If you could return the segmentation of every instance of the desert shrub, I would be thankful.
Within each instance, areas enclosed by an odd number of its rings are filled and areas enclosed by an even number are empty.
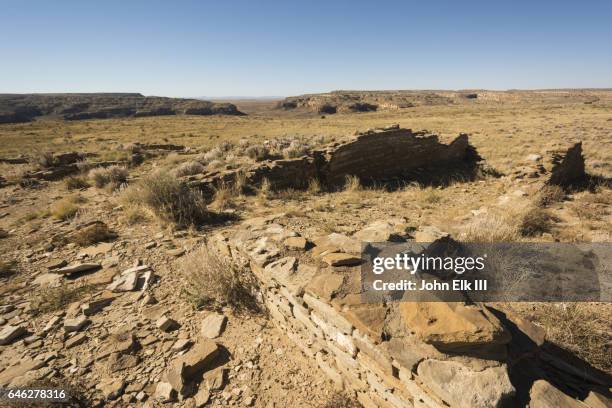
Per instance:
[[[78,176],[71,176],[73,177],[68,177],[65,181],[66,188],[69,190],[82,189],[90,187],[90,185],[84,177]]]
[[[271,198],[272,196],[272,189],[270,181],[266,178],[264,178],[261,183],[259,188],[257,192],[257,195],[260,200],[264,200],[264,201]]]
[[[53,153],[49,152],[39,152],[36,157],[36,162],[40,167],[45,168],[49,168],[54,166],[55,164],[55,159]]]
[[[124,209],[123,218],[124,222],[128,225],[132,225],[141,224],[149,221],[150,217],[150,213],[148,209],[143,206],[139,205],[129,205]]]
[[[147,176],[141,179],[135,184],[122,191],[122,200],[128,205],[140,205],[146,207],[161,220],[183,226],[201,224],[209,219],[209,214],[206,209],[206,205],[201,193],[191,189],[186,185],[168,174],[158,172]]]
[[[221,255],[210,243],[206,243],[198,249],[184,257],[179,269],[184,285],[183,291],[189,301],[196,307],[208,306],[214,308],[220,308],[228,305],[238,311],[257,311],[259,308],[253,296],[256,286],[254,277],[248,268],[235,262],[232,258]]]
[[[224,165],[224,161],[220,160],[213,160],[207,165],[212,169],[214,169],[219,168]]]
[[[301,142],[297,140],[293,140],[287,148],[283,149],[282,153],[285,158],[295,158],[307,155],[310,149],[308,145]]]
[[[562,202],[566,197],[565,191],[559,186],[552,185],[543,187],[538,193],[536,197],[536,205],[543,207],[551,205],[558,202]]]
[[[117,236],[109,230],[105,223],[97,222],[93,224],[82,228],[74,232],[70,239],[70,241],[75,243],[81,246],[87,246],[95,244],[99,242],[105,241],[113,239]]]
[[[549,232],[552,227],[552,217],[547,211],[540,208],[532,208],[523,215],[520,225],[520,233],[524,236],[534,236]]]
[[[519,240],[520,236],[518,229],[514,224],[499,216],[489,215],[476,218],[466,225],[464,231],[461,235],[461,240],[468,242],[486,242],[490,243],[499,242],[513,242]]]
[[[30,299],[31,313],[35,316],[46,313],[53,312],[64,309],[67,305],[84,297],[86,293],[91,293],[95,290],[95,286],[91,285],[75,284],[77,285],[65,285],[65,284],[55,288],[47,288],[43,291],[39,291],[32,295]]]
[[[223,156],[223,150],[219,147],[215,147],[203,155],[203,159],[207,162],[210,162],[217,159],[221,159]]]
[[[16,270],[16,266],[17,264],[14,260],[11,260],[7,261],[0,261],[0,278],[3,278],[8,277],[14,274]]]
[[[443,195],[441,191],[434,187],[428,186],[429,187],[419,188],[414,191],[416,201],[422,204],[432,205],[440,203],[443,199]]]
[[[221,151],[226,152],[231,150],[234,146],[231,142],[225,141],[218,145],[218,147]]]
[[[322,190],[321,185],[318,179],[314,178],[309,181],[308,186],[308,193],[314,195],[319,194]]]
[[[218,210],[222,210],[234,207],[233,199],[235,195],[232,187],[225,183],[221,183],[220,185],[215,188],[214,197],[211,206]]]
[[[250,158],[256,161],[260,161],[264,160],[268,158],[270,153],[269,152],[268,148],[262,145],[253,145],[248,147],[245,151],[246,155]]]
[[[85,202],[86,200],[80,196],[70,196],[60,200],[54,203],[50,208],[50,215],[59,220],[65,221],[74,217],[77,213],[79,209],[78,204]]]
[[[344,190],[348,192],[353,192],[360,191],[362,188],[360,181],[360,180],[357,176],[351,175],[347,175],[345,181]]]
[[[205,171],[205,167],[201,163],[197,161],[190,161],[183,163],[176,167],[173,171],[174,174],[179,177],[193,175],[202,173]]]
[[[89,177],[94,183],[96,187],[101,188],[107,185],[111,185],[112,187],[117,188],[123,183],[127,180],[128,171],[125,167],[117,166],[108,166],[110,167],[103,168],[101,167],[93,169],[89,172]]]
[[[169,165],[174,166],[179,164],[183,161],[183,157],[177,153],[175,152],[171,152],[164,157],[164,162]]]

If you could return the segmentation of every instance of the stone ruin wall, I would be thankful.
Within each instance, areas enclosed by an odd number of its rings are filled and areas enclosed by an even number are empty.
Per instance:
[[[260,186],[264,179],[268,180],[272,189],[305,188],[312,179],[316,179],[325,187],[331,189],[343,187],[347,176],[358,176],[362,184],[400,180],[415,181],[414,171],[421,170],[426,173],[430,170],[441,169],[444,173],[451,174],[455,171],[455,167],[464,169],[468,168],[473,169],[480,158],[469,142],[467,135],[462,134],[449,144],[440,143],[436,135],[431,135],[426,132],[414,132],[409,129],[392,128],[361,133],[349,141],[334,144],[314,151],[310,154],[299,158],[268,161],[256,164],[247,169],[218,172],[190,180],[189,184],[193,187],[198,187],[207,193],[211,192],[222,183],[232,182],[241,170],[245,173],[247,184],[254,186]]]
[[[259,283],[259,293],[273,323],[309,358],[313,360],[338,389],[354,394],[364,408],[498,408],[523,405],[528,395],[530,407],[549,407],[552,399],[560,407],[599,407],[597,400],[605,401],[610,376],[550,354],[545,347],[545,330],[517,316],[512,316],[480,303],[462,302],[428,302],[364,303],[361,298],[360,265],[361,243],[390,241],[400,237],[421,242],[432,242],[446,235],[435,228],[420,228],[410,236],[406,219],[398,218],[374,222],[350,236],[334,233],[323,236],[303,237],[283,225],[284,213],[265,217],[252,218],[233,228],[216,233],[208,243],[221,254],[249,267]],[[581,401],[565,393],[564,386],[589,396]],[[531,363],[526,372],[519,368],[524,361]]]
[[[467,135],[461,134],[448,145],[440,143],[436,135],[429,135],[425,132],[413,132],[408,129],[397,129],[381,132],[372,132],[359,135],[356,139],[340,145],[327,153],[327,159],[322,171],[324,180],[330,185],[343,185],[346,176],[351,175],[357,176],[364,183],[406,176],[406,172],[418,168],[425,168],[434,166],[443,167],[448,166],[452,172],[452,164],[473,159],[471,152]]]
[[[401,322],[400,305],[362,304],[358,288],[359,266],[340,272],[335,268],[320,268],[316,261],[290,256],[282,257],[283,240],[296,235],[268,219],[246,221],[242,230],[220,233],[212,241],[222,254],[247,263],[259,281],[263,301],[275,325],[310,358],[314,360],[325,375],[333,381],[338,390],[353,391],[364,408],[443,408],[449,406],[471,408],[497,407],[514,394],[514,388],[510,382],[506,365],[502,362],[446,354],[416,338]],[[475,348],[504,347],[509,337],[501,336],[471,340]],[[357,253],[359,240],[331,233],[331,238],[344,237],[344,250]],[[494,322],[495,318],[478,307],[459,306],[463,313],[475,313]],[[384,339],[383,326],[400,324],[391,339]],[[317,242],[319,249],[313,257],[325,256],[324,248],[338,244]],[[490,335],[489,326],[475,337]],[[466,387],[461,392],[452,387]]]

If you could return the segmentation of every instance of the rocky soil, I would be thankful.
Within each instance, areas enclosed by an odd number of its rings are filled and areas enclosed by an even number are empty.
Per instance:
[[[240,231],[261,232],[260,226],[292,232],[278,240],[284,244],[275,257],[297,256],[301,262],[323,262],[335,272],[355,263],[355,254],[316,238],[334,236],[345,240],[364,239],[386,232],[388,219],[401,226],[401,233],[416,239],[415,232],[437,236],[444,230],[457,236],[470,231],[466,226],[483,223],[485,229],[500,229],[486,224],[494,214],[509,213],[529,206],[538,199],[538,192],[550,180],[552,170],[541,155],[531,155],[510,174],[451,184],[444,189],[416,187],[394,192],[359,187],[331,193],[318,190],[239,193],[216,206],[216,210],[232,216],[227,223],[186,229],[173,227],[152,219],[138,223],[127,223],[128,209],[120,202],[121,191],[83,186],[68,192],[65,179],[41,177],[37,183],[6,182],[0,189],[0,247],[2,255],[0,318],[0,387],[22,387],[43,384],[69,388],[70,394],[84,406],[130,406],[134,405],[300,407],[340,406],[329,401],[342,387],[332,381],[319,360],[311,358],[273,323],[264,306],[261,312],[240,312],[230,307],[213,309],[196,308],[183,291],[182,261],[214,236],[239,237]],[[544,242],[562,238],[562,231],[580,231],[583,239],[608,241],[610,236],[605,186],[596,195],[584,192],[575,193],[549,208],[559,220],[553,227],[532,238]],[[544,406],[565,401],[567,407],[576,401],[548,382],[537,382],[525,391]],[[168,163],[163,149],[154,155],[143,155],[144,165],[131,161],[126,183],[130,184]],[[80,197],[78,213],[63,220],[54,219],[46,210],[74,194]],[[579,204],[585,194],[602,217],[591,219],[588,228],[572,212],[570,204]],[[75,238],[92,229],[110,230],[103,242],[92,244]],[[582,396],[575,406],[595,406],[594,400],[606,401],[604,396],[594,393]],[[427,362],[420,371],[435,384],[441,371]],[[440,389],[434,392],[452,401],[459,390]],[[201,163],[195,178],[215,172],[209,162],[207,169]],[[583,166],[555,161],[562,169],[585,170]],[[331,295],[334,281],[321,281],[319,287]],[[504,397],[513,392],[508,382],[500,392]],[[241,148],[229,151],[218,149],[223,158]],[[542,330],[535,328],[536,337],[543,343]]]

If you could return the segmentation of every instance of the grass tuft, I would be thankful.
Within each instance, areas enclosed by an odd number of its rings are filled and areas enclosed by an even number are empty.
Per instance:
[[[77,190],[84,189],[90,187],[90,185],[87,180],[83,177],[79,176],[71,176],[73,177],[68,177],[65,181],[65,185],[68,190]]]
[[[183,258],[179,269],[184,282],[184,293],[189,301],[196,307],[211,307],[217,309],[228,305],[237,311],[249,311],[254,312],[259,310],[254,294],[256,280],[248,268],[237,263],[232,259],[220,254],[208,243]]]
[[[523,215],[519,229],[521,234],[524,236],[535,236],[550,232],[551,231],[553,218],[548,211],[540,208],[531,208]]]
[[[125,167],[117,166],[111,166],[103,168],[101,167],[92,169],[89,173],[89,177],[93,182],[96,187],[101,188],[110,185],[112,189],[116,189],[122,184],[126,182],[128,175],[128,171]]]
[[[186,226],[199,225],[209,220],[211,214],[207,211],[205,201],[201,193],[191,189],[185,184],[165,173],[158,172],[147,176],[141,179],[135,184],[122,191],[122,200],[128,206],[142,206],[148,209],[157,217],[164,222],[173,223],[179,226]]]

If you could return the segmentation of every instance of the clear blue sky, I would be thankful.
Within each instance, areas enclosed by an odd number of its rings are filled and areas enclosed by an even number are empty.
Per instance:
[[[369,1],[264,0],[166,1],[123,1],[0,0],[0,92],[63,92],[132,91],[152,95],[179,96],[241,96],[292,95],[341,89],[416,89],[612,87],[612,0],[471,1],[467,0]]]

